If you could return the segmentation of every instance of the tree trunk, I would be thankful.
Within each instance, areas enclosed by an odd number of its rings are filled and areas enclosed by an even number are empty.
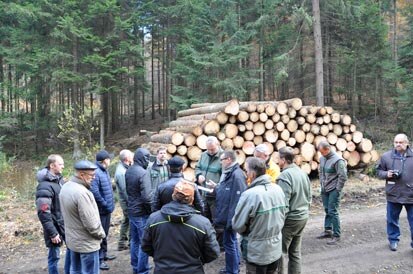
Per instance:
[[[314,21],[313,26],[314,39],[315,47],[315,61],[316,83],[316,95],[317,105],[324,106],[324,91],[323,68],[323,58],[322,41],[321,30],[320,13],[319,0],[312,0],[312,5]]]

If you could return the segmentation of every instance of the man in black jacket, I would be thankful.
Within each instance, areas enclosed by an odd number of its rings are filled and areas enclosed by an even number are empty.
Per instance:
[[[216,259],[219,255],[220,249],[216,238],[214,229],[208,219],[198,214],[195,209],[191,206],[194,200],[195,187],[192,183],[182,180],[176,184],[172,195],[173,201],[165,205],[158,211],[150,215],[145,230],[142,242],[142,250],[154,258],[155,267],[154,272],[156,274],[170,273],[179,274],[199,274],[204,273],[203,264],[208,263]]]
[[[60,247],[65,239],[63,217],[61,213],[59,198],[61,187],[64,183],[63,177],[61,173],[64,167],[64,162],[61,156],[56,154],[52,154],[47,159],[46,167],[40,170],[37,174],[37,178],[38,184],[36,192],[36,204],[38,217],[43,227],[45,243],[49,250],[48,255],[48,271],[53,274],[58,273],[58,264],[60,257]],[[65,273],[69,273],[70,263],[70,253],[67,249],[65,261]]]
[[[130,241],[131,263],[133,269],[133,273],[145,274],[149,274],[149,266],[148,255],[141,250],[141,243],[140,245],[147,219],[151,212],[151,197],[152,193],[150,177],[147,170],[150,154],[148,150],[144,148],[139,148],[135,151],[134,158],[134,164],[127,170],[125,175],[126,189],[128,197],[128,212],[130,223]]]

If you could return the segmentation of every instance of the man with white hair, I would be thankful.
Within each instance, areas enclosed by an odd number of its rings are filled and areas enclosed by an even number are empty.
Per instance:
[[[118,246],[119,251],[123,250],[128,249],[129,229],[129,223],[128,210],[127,197],[125,177],[126,170],[133,164],[133,158],[134,154],[130,150],[124,149],[119,153],[119,157],[120,161],[117,166],[114,177],[119,196],[119,200],[121,208],[122,208],[123,216],[121,224],[120,231]]]
[[[261,159],[265,161],[266,165],[266,174],[270,176],[272,184],[273,183],[275,183],[276,179],[277,179],[280,173],[280,167],[271,159],[270,155],[269,150],[266,144],[261,144],[255,147],[254,156]]]
[[[379,178],[386,180],[386,188],[385,186],[387,205],[387,233],[390,251],[397,251],[400,234],[399,218],[402,208],[405,207],[407,214],[407,218],[410,226],[411,240],[410,244],[413,249],[413,173],[411,172],[413,169],[413,152],[409,146],[409,142],[408,137],[404,134],[397,134],[394,139],[394,149],[390,150],[383,154],[377,167],[377,174]]]

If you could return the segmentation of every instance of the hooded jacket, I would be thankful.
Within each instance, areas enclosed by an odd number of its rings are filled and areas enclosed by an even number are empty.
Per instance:
[[[277,185],[271,183],[271,178],[267,175],[263,175],[256,178],[250,185],[246,191],[242,193],[234,214],[232,221],[232,228],[242,235],[241,247],[243,258],[248,262],[260,265],[266,265],[274,262],[280,258],[282,253],[282,236],[281,232],[284,225],[286,207],[284,194],[281,188]]]
[[[246,179],[243,172],[240,167],[238,163],[234,163],[234,164],[224,170],[219,183],[215,189],[216,195],[216,212],[214,222],[215,225],[223,227],[227,229],[231,229],[231,221],[234,214],[237,204],[242,192],[246,189]]]
[[[183,177],[182,173],[171,173],[171,178],[165,182],[159,185],[154,194],[151,205],[152,212],[154,212],[161,209],[162,206],[172,201],[172,196],[175,186]],[[195,188],[194,203],[194,208],[201,213],[204,213],[204,204],[201,196],[198,190]]]
[[[57,245],[52,243],[51,239],[59,234],[63,239],[65,238],[64,223],[60,205],[59,196],[61,190],[61,186],[65,183],[61,175],[54,175],[49,172],[48,168],[42,168],[37,174],[37,179],[38,183],[36,191],[36,202],[37,214],[43,228],[44,234],[44,238],[46,246],[49,247]],[[58,247],[61,244],[57,244]]]
[[[404,155],[399,155],[394,149],[389,151],[385,152],[379,161],[377,168],[377,174],[379,178],[386,180],[386,184],[385,188],[386,192],[386,197],[387,201],[395,203],[406,204],[413,204],[413,151],[408,147]],[[393,178],[387,178],[387,170],[399,170],[401,173],[401,177],[397,179]]]
[[[128,197],[128,215],[136,217],[148,216],[151,212],[151,197],[152,193],[150,176],[148,176],[148,171],[146,170],[149,162],[149,158],[150,154],[148,150],[144,148],[139,148],[135,151],[134,158],[134,164],[130,167],[128,169],[125,174],[126,189]]]
[[[204,273],[203,264],[208,263],[214,260],[218,257],[220,252],[219,245],[216,239],[215,231],[207,218],[197,214],[194,208],[189,205],[180,203],[175,200],[163,206],[161,210],[153,213],[148,219],[143,238],[141,247],[144,252],[153,257],[155,265],[154,274],[199,274]]]
[[[333,190],[341,191],[344,185],[347,180],[347,172],[346,163],[344,159],[334,152],[332,151],[325,157],[321,157],[320,160],[320,171],[319,169],[320,177],[321,192],[329,192]]]
[[[106,237],[105,233],[101,224],[98,208],[93,195],[89,190],[87,185],[81,180],[73,176],[62,188],[59,198],[62,206],[62,213],[65,221],[66,239],[66,244],[69,249],[75,252],[82,253],[88,253],[96,251],[100,249],[101,238],[102,239]]]
[[[109,174],[107,170],[99,161],[95,163],[98,167],[96,170],[95,177],[91,185],[91,191],[94,196],[99,209],[99,213],[103,215],[112,213],[114,209],[114,205],[113,190]]]

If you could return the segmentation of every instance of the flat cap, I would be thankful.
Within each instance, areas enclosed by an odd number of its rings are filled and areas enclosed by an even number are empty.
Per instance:
[[[255,151],[259,152],[264,153],[267,155],[269,154],[268,148],[266,144],[260,144],[255,147]]]
[[[103,150],[99,151],[96,155],[96,161],[100,162],[101,161],[105,160],[106,159],[113,159],[114,155],[113,154],[109,154],[106,150]]]
[[[174,167],[178,168],[183,166],[185,163],[185,161],[181,158],[177,156],[172,157],[169,161],[168,159],[168,163],[170,167]]]
[[[93,170],[97,169],[97,165],[87,160],[81,160],[77,162],[76,162],[74,166],[74,169],[79,170]]]

